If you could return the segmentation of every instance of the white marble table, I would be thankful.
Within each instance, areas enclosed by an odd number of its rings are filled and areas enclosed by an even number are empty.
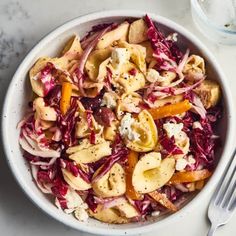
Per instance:
[[[0,5],[0,107],[2,107],[2,103],[8,85],[17,66],[21,61],[32,46],[47,33],[64,22],[83,14],[95,11],[109,9],[137,9],[155,13],[162,15],[171,19],[182,25],[199,37],[209,48],[217,58],[226,74],[230,82],[235,102],[236,100],[236,46],[218,46],[210,42],[199,33],[193,24],[190,13],[189,0],[181,0],[177,1],[171,0],[68,0],[64,1],[60,0],[40,0],[36,1],[28,0],[1,0]],[[69,228],[48,217],[30,202],[17,185],[5,161],[1,146],[0,171],[0,235],[11,236],[29,236],[54,235],[61,236],[88,235]],[[161,236],[201,236],[205,235],[209,226],[206,216],[206,211],[210,196],[203,202],[192,212],[183,217],[181,221],[173,223],[170,227],[164,228],[155,233]],[[221,228],[217,231],[216,236],[231,236],[236,235],[236,213],[229,224]],[[145,235],[154,235],[155,232]]]

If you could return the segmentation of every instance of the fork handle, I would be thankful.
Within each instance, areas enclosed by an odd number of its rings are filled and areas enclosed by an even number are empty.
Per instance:
[[[211,224],[211,226],[208,232],[207,236],[213,236],[214,234],[214,233],[218,227],[219,226],[215,224]]]

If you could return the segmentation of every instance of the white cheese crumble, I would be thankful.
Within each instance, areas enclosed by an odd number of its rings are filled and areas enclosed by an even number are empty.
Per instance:
[[[159,72],[154,69],[151,68],[147,70],[146,77],[147,80],[152,83],[157,82],[165,82],[163,81],[167,78],[160,76]]]
[[[116,99],[117,96],[116,93],[112,92],[108,92],[104,93],[104,95],[102,101],[101,106],[105,106],[109,108],[115,108],[117,104]]]
[[[175,139],[175,140],[180,139],[182,139],[182,135],[181,132],[182,134],[183,125],[184,124],[180,123],[179,124],[167,122],[167,123],[164,124],[163,127],[164,128],[166,132],[168,137],[171,138],[173,135]]]
[[[85,208],[80,207],[76,209],[74,213],[76,218],[80,221],[85,222],[87,221],[89,217],[87,212],[86,209],[87,208]]]
[[[160,215],[160,211],[155,211],[150,214],[154,217],[156,217]]]
[[[193,122],[193,124],[192,128],[194,129],[198,128],[202,130],[203,129],[201,123],[197,121]]]
[[[175,33],[173,33],[169,35],[168,35],[166,39],[169,40],[173,40],[171,41],[177,42],[178,38],[177,39],[178,35],[175,31]]]
[[[194,156],[190,155],[186,157],[186,160],[185,158],[177,159],[175,169],[178,171],[183,171],[186,167],[188,165],[192,165],[196,163],[196,160],[192,157]]]
[[[88,209],[88,206],[82,199],[74,190],[70,188],[67,192],[65,196],[64,196],[66,201],[67,209],[64,209],[64,212],[68,214],[72,213],[73,212],[75,213],[75,217],[79,220],[82,221],[86,221],[88,218],[89,217],[87,212],[86,209]],[[60,204],[59,202],[57,198],[56,197],[55,204],[60,210],[61,208]]]
[[[125,48],[114,48],[111,54],[111,61],[113,68],[119,70],[121,66],[125,63],[130,59],[130,55],[129,51]]]
[[[188,163],[189,162],[185,159],[181,158],[182,159],[177,159],[175,168],[177,171],[181,171],[184,170]]]
[[[196,163],[196,161],[193,157],[192,155],[189,155],[187,158],[188,163],[191,165]]]
[[[122,119],[120,124],[121,124],[119,128],[119,131],[122,137],[125,137],[132,141],[136,141],[139,140],[140,135],[132,129],[132,125],[135,121],[134,118],[132,118],[130,113],[126,113]]]

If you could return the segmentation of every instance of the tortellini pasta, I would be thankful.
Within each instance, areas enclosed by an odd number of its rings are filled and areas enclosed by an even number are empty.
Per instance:
[[[133,92],[129,93],[124,93],[120,98],[118,101],[118,103],[116,109],[116,113],[118,118],[121,118],[125,111],[126,112],[134,113],[138,113],[142,110],[141,109],[139,106],[142,100],[141,96],[137,93],[136,92]]]
[[[147,31],[148,29],[144,20],[142,19],[140,19],[135,21],[130,24],[129,35],[128,39],[129,43],[137,44],[142,43],[142,42],[147,40]]]
[[[93,191],[94,189],[95,194],[101,197],[113,197],[120,196],[124,194],[126,190],[125,173],[124,169],[123,168],[120,164],[116,163],[115,163],[109,171],[99,179],[96,181],[92,183]],[[100,169],[99,169],[95,172],[94,176],[95,178]]]
[[[126,40],[127,38],[129,27],[129,23],[127,22],[125,22],[121,24],[116,28],[115,29],[108,32],[104,35],[102,37],[97,44],[96,48],[99,49],[103,49],[108,47],[112,45],[115,41],[120,40]]]
[[[132,179],[132,183],[136,191],[142,193],[148,193],[153,191],[161,187],[167,183],[174,173],[175,171],[175,160],[172,158],[166,158],[162,160],[161,155],[160,153],[156,152],[150,152],[142,157],[135,166]]]
[[[89,77],[92,81],[99,81],[103,80],[107,73],[106,68],[110,60],[109,58],[111,55],[111,48],[107,48],[103,49],[99,49],[92,52],[89,56],[85,66],[86,71]]]
[[[83,164],[95,162],[103,157],[107,156],[111,154],[110,142],[105,140],[98,143],[94,145],[92,144],[90,144],[89,140],[87,140],[86,145],[84,143],[80,145],[81,144],[68,148],[66,152],[69,154],[69,158],[79,164],[83,163]]]
[[[139,71],[133,63],[126,63],[122,68],[122,70],[120,76],[115,81],[115,87],[117,83],[120,86],[121,90],[127,93],[130,93],[138,90],[144,87],[145,85],[145,78],[143,74]],[[136,70],[136,75],[134,76],[128,72],[132,70]]]
[[[147,110],[143,110],[138,116],[135,122],[131,123],[131,130],[136,134],[133,139],[130,139],[130,137],[126,135],[123,135],[124,138],[126,142],[127,147],[131,149],[132,150],[139,152],[145,152],[150,151],[154,149],[157,143],[157,129],[154,122],[153,118]]]
[[[89,215],[103,222],[109,223],[113,224],[111,223],[119,224],[123,224],[128,222],[128,219],[120,214],[120,212],[115,208],[104,208],[103,205],[98,205],[95,212],[94,212],[91,210],[89,210]]]
[[[45,102],[44,102],[43,98],[39,97],[34,100],[33,106],[36,112],[37,113],[35,113],[38,118],[45,121],[56,121],[57,119],[57,114],[54,108],[50,107],[51,106],[46,106]]]
[[[62,168],[62,173],[65,180],[73,189],[81,191],[80,190],[84,191],[82,190],[87,190],[91,188],[91,184],[88,183],[83,180],[79,175],[76,177],[70,172],[67,170]]]
[[[39,96],[42,97],[46,96],[45,95],[45,91],[46,89],[44,84],[41,79],[42,75],[41,72],[48,64],[49,63],[53,65],[53,66],[57,68],[58,72],[62,72],[63,71],[67,68],[68,64],[68,61],[63,58],[56,58],[42,57],[41,59],[40,57],[31,69],[29,73],[30,80],[33,92]],[[52,76],[49,72],[46,79],[49,83],[52,79]]]
[[[113,121],[109,127],[105,127],[103,133],[104,138],[105,140],[114,141],[116,137],[117,133],[118,125],[119,123],[117,121]]]
[[[62,53],[62,57],[64,57],[70,60],[80,59],[79,58],[83,52],[82,47],[81,49],[80,38],[76,35],[75,35],[71,37],[63,49],[61,55]]]
[[[127,49],[128,50],[130,54],[130,58],[133,63],[137,66],[142,73],[145,73],[146,71],[146,60],[145,62],[146,56],[146,48],[138,44],[128,44],[128,43],[124,41],[120,41],[118,45],[119,47],[123,47]]]
[[[81,138],[88,137],[91,133],[91,129],[88,124],[87,119],[87,115],[86,111],[81,102],[78,102],[78,104],[79,110],[78,108],[79,121],[77,121],[76,125],[76,129],[75,131],[76,137]],[[102,133],[103,129],[102,126],[98,125],[94,118],[92,114],[91,115],[91,120],[93,127],[93,131],[97,134],[98,134]]]
[[[188,58],[183,70],[183,73],[188,74],[193,74],[191,75],[198,74],[203,74],[204,76],[205,72],[205,63],[203,58],[197,55],[192,55]]]

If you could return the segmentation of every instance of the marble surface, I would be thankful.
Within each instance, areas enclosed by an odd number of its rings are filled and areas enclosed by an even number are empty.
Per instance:
[[[5,93],[10,82],[14,72],[21,61],[33,45],[37,43],[43,36],[64,22],[83,14],[100,10],[115,9],[137,9],[146,11],[156,13],[169,18],[182,25],[200,38],[214,54],[220,63],[230,82],[235,102],[236,96],[235,90],[236,86],[236,46],[227,46],[217,45],[210,42],[199,33],[193,24],[190,13],[190,5],[188,0],[181,0],[177,1],[171,0],[75,0],[40,0],[36,1],[28,0],[0,0],[0,107],[1,109]],[[0,173],[0,235],[17,236],[65,235],[69,236],[80,235],[88,235],[69,228],[57,222],[46,215],[30,202],[17,185],[5,161],[1,144]],[[205,235],[209,226],[206,215],[210,195],[201,205],[192,212],[183,217],[181,221],[175,222],[169,227],[161,229],[157,232],[159,236],[170,236],[174,235],[189,236],[200,236]],[[232,220],[226,226],[222,227],[216,232],[215,236],[231,236],[236,235],[236,213]],[[155,232],[144,235],[151,236]]]

